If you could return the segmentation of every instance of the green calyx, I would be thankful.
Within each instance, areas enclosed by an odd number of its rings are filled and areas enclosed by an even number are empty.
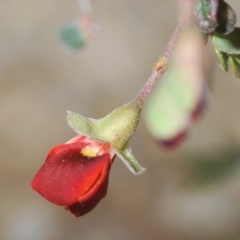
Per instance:
[[[73,112],[68,111],[68,116],[67,118],[69,126],[76,132],[79,134],[84,135],[97,140],[110,143],[114,152],[120,159],[124,161],[125,165],[135,174],[139,174],[146,170],[136,161],[136,160],[132,154],[131,150],[128,146],[128,142],[134,133],[137,127],[140,117],[142,106],[138,99],[137,99],[116,109],[104,117],[100,119],[96,119],[88,118]]]
[[[116,109],[103,118],[98,120],[95,131],[97,136],[102,140],[104,141],[111,142],[113,146],[117,149],[121,150],[128,142],[132,136],[135,131],[138,124],[140,118],[141,108],[135,101],[133,101],[128,104],[124,105],[119,108]]]

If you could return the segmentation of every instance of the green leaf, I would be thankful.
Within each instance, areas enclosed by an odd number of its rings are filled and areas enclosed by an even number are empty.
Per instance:
[[[216,28],[216,32],[226,35],[233,31],[234,30],[237,19],[235,11],[224,1],[222,0],[219,1],[219,6],[217,16],[218,25],[220,25]]]
[[[225,53],[220,51],[216,48],[215,49],[215,50],[220,60],[221,64],[221,65],[226,72],[228,71],[228,58],[229,60],[228,54]]]
[[[229,55],[229,60],[234,72],[237,78],[238,77],[239,79],[240,75],[240,55]]]
[[[172,62],[163,81],[158,83],[150,97],[146,111],[146,115],[147,125],[151,134],[152,134],[157,141],[161,143],[163,147],[171,147],[180,143],[185,136],[187,130],[191,124],[199,115],[203,109],[205,98],[205,90],[203,68],[203,60],[202,56],[203,52],[200,36],[193,30],[187,30],[187,32],[183,33],[176,46]]]
[[[219,51],[229,54],[240,54],[240,28],[236,27],[230,34],[226,35],[215,33],[212,36],[212,41],[215,48]]]
[[[228,71],[228,61],[229,61],[232,68],[236,76],[236,77],[240,78],[240,55],[228,54],[225,53],[217,50],[218,49],[215,49],[218,56],[220,60],[222,66],[225,71]]]
[[[200,28],[203,33],[210,33],[214,31],[215,31],[216,27],[218,26],[217,17],[218,6],[219,4],[218,0],[198,0],[196,6],[196,15],[198,22],[198,24]]]
[[[162,85],[160,84],[157,86],[149,101],[148,112],[147,110],[148,125],[153,136],[161,142],[162,141],[163,143],[175,141],[175,140],[179,135],[182,136],[187,128],[191,121],[191,116],[198,104],[201,100],[201,90],[197,88],[200,88],[194,80],[188,78],[187,73],[182,72],[174,69],[171,69],[166,77],[165,81]]]
[[[69,47],[73,49],[79,49],[85,46],[86,44],[86,39],[83,31],[77,23],[78,22],[74,22],[72,23],[67,25],[61,29],[60,35],[65,44]]]
[[[234,31],[227,35],[223,35],[215,33],[213,34],[212,39],[213,44],[215,48],[215,50],[220,60],[222,66],[225,71],[228,71],[228,60],[231,65],[236,76],[236,77],[240,77],[240,28],[235,28]]]

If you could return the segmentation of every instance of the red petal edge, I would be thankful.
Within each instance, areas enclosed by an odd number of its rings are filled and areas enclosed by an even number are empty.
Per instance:
[[[50,151],[44,164],[35,177],[32,183],[32,188],[41,194],[46,199],[55,204],[63,206],[67,206],[74,216],[80,216],[85,214],[93,209],[103,197],[105,197],[107,190],[109,173],[112,161],[110,158],[110,154],[105,154],[95,157],[87,157],[80,154],[81,150],[89,144],[80,142],[60,145],[54,148]]]
[[[95,193],[94,196],[94,197],[87,199],[86,197],[85,200],[79,200],[78,202],[71,205],[67,208],[75,217],[79,217],[84,215],[89,212],[98,204],[101,199],[105,197],[107,193],[108,181],[108,176],[105,180]]]

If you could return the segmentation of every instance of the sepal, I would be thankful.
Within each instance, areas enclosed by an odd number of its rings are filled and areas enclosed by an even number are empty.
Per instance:
[[[137,127],[140,117],[142,106],[140,101],[137,97],[136,99],[116,109],[104,117],[100,119],[96,119],[88,118],[73,112],[69,111],[67,112],[68,114],[67,118],[69,126],[77,133],[81,135],[87,136],[93,139],[95,139],[104,143],[109,143],[115,154],[123,161],[130,171],[136,175],[141,173],[145,171],[145,170],[137,161],[134,157],[131,150],[128,146],[128,142],[134,133]]]
[[[140,165],[133,155],[132,152],[131,148],[130,148],[127,146],[120,151],[119,151],[116,149],[114,149],[114,151],[116,154],[124,163],[131,172],[136,175],[139,175],[146,171],[146,169]]]

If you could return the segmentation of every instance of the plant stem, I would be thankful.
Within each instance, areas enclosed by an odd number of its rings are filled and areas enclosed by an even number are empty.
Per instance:
[[[167,69],[167,65],[171,54],[173,49],[180,34],[184,24],[182,20],[183,19],[180,19],[176,28],[162,56],[160,56],[158,61],[155,63],[152,74],[151,74],[146,83],[137,96],[135,100],[137,100],[139,103],[141,107],[142,107],[147,97],[156,83],[160,76],[161,76],[165,73]]]

